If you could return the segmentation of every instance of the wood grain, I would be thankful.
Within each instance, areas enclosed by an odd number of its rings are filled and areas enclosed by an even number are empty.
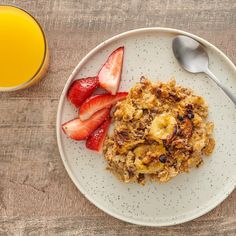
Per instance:
[[[188,31],[203,37],[217,46],[231,58],[236,63],[236,0],[201,0],[184,0],[172,1],[150,0],[146,1],[138,0],[125,1],[103,0],[78,1],[74,0],[8,1],[4,0],[0,3],[15,4],[31,12],[41,23],[46,32],[49,43],[51,58],[50,68],[46,78],[34,87],[18,92],[0,93],[0,235],[123,235],[161,235],[166,236],[213,235],[236,236],[236,195],[235,191],[219,206],[209,213],[193,221],[184,224],[168,227],[155,228],[138,226],[122,222],[102,212],[93,205],[78,191],[69,178],[62,164],[57,147],[55,133],[55,120],[59,96],[68,77],[75,66],[91,49],[104,40],[116,34],[135,28],[157,26],[177,28]]]

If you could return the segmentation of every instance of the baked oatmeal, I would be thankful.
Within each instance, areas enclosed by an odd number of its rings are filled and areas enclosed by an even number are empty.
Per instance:
[[[213,151],[215,144],[214,138],[212,137],[213,127],[213,123],[206,121],[208,114],[208,107],[203,98],[194,94],[192,90],[176,85],[175,79],[166,83],[158,82],[153,84],[147,79],[143,77],[139,81],[131,90],[125,100],[118,102],[115,108],[113,119],[114,121],[114,131],[112,135],[107,137],[104,144],[103,150],[106,161],[107,159],[108,168],[124,182],[137,182],[144,185],[148,179],[162,182],[166,182],[177,175],[182,172],[189,172],[190,168],[195,167],[199,167],[203,162],[203,155],[210,155]]]

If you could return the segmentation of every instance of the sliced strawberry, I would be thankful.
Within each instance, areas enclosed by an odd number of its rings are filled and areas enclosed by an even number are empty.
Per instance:
[[[99,77],[87,77],[89,78],[85,78],[74,81],[71,85],[67,94],[67,96],[71,103],[73,104],[78,108],[92,93],[97,87],[99,83],[98,78]]]
[[[91,97],[82,104],[79,111],[80,119],[83,120],[89,119],[94,113],[106,107],[109,107],[113,105],[119,101],[125,99],[125,97],[129,94],[126,92],[121,92],[114,95],[106,94],[96,95]]]
[[[65,133],[69,137],[72,139],[77,140],[83,140],[85,139],[102,124],[109,114],[110,110],[111,109],[105,108],[97,112],[87,120],[86,121],[82,121],[78,118],[67,122],[62,125],[62,128]]]
[[[112,52],[108,59],[98,74],[99,80],[99,85],[113,95],[115,95],[117,92],[119,87],[121,76],[123,63],[124,47],[119,47],[119,48]]]
[[[86,142],[86,147],[89,149],[96,151],[101,151],[102,147],[104,142],[111,123],[111,118],[109,118],[96,130],[89,136]]]

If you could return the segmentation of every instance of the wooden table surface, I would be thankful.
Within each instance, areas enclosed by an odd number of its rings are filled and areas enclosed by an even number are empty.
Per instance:
[[[236,0],[204,0],[200,1],[186,0],[171,1],[151,0],[147,1],[139,0],[116,0],[69,0],[7,1],[3,0],[2,3],[13,4],[26,9],[39,20],[46,32],[49,44],[51,59],[50,67],[46,78],[32,88],[18,92],[0,93],[0,235],[121,235],[182,235],[213,235],[236,236],[236,190],[221,205],[209,213],[193,221],[180,225],[159,228],[138,226],[123,222],[108,215],[95,207],[78,191],[68,176],[60,158],[56,141],[55,128],[56,111],[60,94],[67,79],[75,66],[91,49],[104,40],[116,34],[135,28],[156,26],[177,28],[188,31],[203,37],[217,46],[235,63],[236,59]]]

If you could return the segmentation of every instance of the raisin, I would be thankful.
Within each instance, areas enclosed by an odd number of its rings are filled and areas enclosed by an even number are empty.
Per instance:
[[[177,117],[179,121],[183,121],[184,120],[183,116],[179,115]]]
[[[159,158],[159,161],[162,163],[166,163],[167,159],[165,155],[161,155]]]
[[[187,109],[186,111],[186,115],[189,119],[193,119],[194,117],[193,111],[191,109]]]
[[[188,113],[187,116],[189,119],[193,119],[194,118],[194,114],[192,113]]]

